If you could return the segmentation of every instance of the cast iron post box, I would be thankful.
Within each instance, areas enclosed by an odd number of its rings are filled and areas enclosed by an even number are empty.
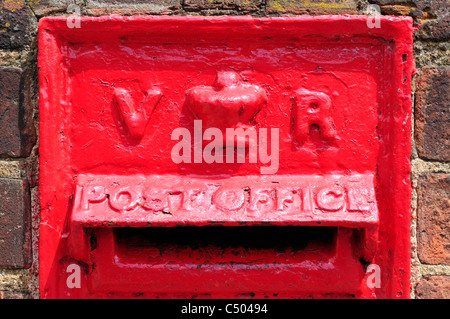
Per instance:
[[[370,16],[261,18],[241,17],[113,17],[81,18],[79,28],[69,28],[65,17],[52,17],[40,19],[39,40],[40,120],[40,290],[42,298],[240,298],[407,298],[410,290],[410,183],[409,178],[412,53],[412,26],[410,18],[377,17],[378,24],[369,23]]]

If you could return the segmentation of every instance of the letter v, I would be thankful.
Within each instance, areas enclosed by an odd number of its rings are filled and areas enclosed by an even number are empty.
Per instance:
[[[143,101],[137,106],[135,100],[127,89],[123,88],[114,88],[114,94],[127,129],[131,137],[135,139],[142,139],[148,122],[152,114],[162,95],[161,91],[157,88],[153,88],[145,92]]]

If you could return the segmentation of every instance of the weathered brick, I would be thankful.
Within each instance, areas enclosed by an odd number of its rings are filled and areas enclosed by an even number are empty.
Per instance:
[[[357,10],[356,1],[352,0],[267,0],[267,13],[272,15],[277,14],[296,14],[294,15],[303,14],[317,15],[332,14],[357,14]]]
[[[43,16],[48,15],[52,13],[59,12],[67,12],[67,8],[72,4],[77,4],[77,0],[26,0],[28,4],[32,9],[37,16]],[[81,7],[80,10],[81,12]]]
[[[2,0],[0,11],[0,49],[18,49],[25,45],[30,40],[30,29],[33,20],[36,21],[31,9],[26,4],[25,0]]]
[[[450,7],[447,0],[369,0],[370,3],[378,5],[382,14],[389,15],[408,15],[414,18],[415,23],[418,27],[416,35],[419,39],[434,40],[448,40],[450,37]]]
[[[119,14],[123,15],[144,14],[149,14],[166,15],[175,14],[180,11],[180,0],[87,0],[86,13],[92,15],[96,15]]]
[[[31,294],[19,292],[4,291],[0,291],[0,299],[32,299],[30,295]]]
[[[417,228],[418,256],[421,262],[427,264],[450,264],[450,174],[444,174],[431,173],[420,176],[418,186]]]
[[[0,178],[0,268],[25,268],[30,266],[31,256],[30,242],[31,238],[30,229],[30,192],[27,182],[23,180]]]
[[[425,67],[421,69],[421,74],[418,79],[415,97],[415,140],[418,153],[421,158],[440,161],[450,161],[450,130],[448,125],[450,122],[450,114],[449,110],[450,92],[449,88],[450,80],[450,67]]]
[[[428,277],[423,277],[417,285],[415,290],[416,292],[416,298],[421,299],[450,299],[450,276],[426,276]]]
[[[0,154],[5,154],[12,157],[28,156],[30,153],[35,141],[35,133],[32,121],[32,108],[29,102],[29,81],[32,80],[28,73],[24,73],[21,69],[13,67],[0,67]]]
[[[264,0],[185,0],[183,7],[186,12],[198,12],[202,14],[214,15],[239,13],[240,14],[245,14],[256,13],[261,12]]]

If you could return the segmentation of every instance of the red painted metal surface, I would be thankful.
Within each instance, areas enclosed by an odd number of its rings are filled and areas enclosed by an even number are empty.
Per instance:
[[[42,298],[202,298],[270,297],[403,298],[409,297],[410,257],[409,229],[411,188],[409,178],[412,54],[412,19],[380,17],[381,28],[369,28],[366,17],[295,17],[254,19],[250,17],[120,17],[81,18],[81,28],[69,29],[64,18],[41,18],[39,31],[40,105],[40,290]],[[179,141],[177,132],[189,141],[189,151],[182,161],[174,160],[174,147]],[[379,286],[367,284],[371,274],[365,272],[369,263],[379,267]],[[245,129],[248,135],[227,135],[228,129]],[[79,266],[79,285],[68,284]],[[243,155],[231,161],[228,152],[241,150]],[[260,144],[269,135],[265,148]]]

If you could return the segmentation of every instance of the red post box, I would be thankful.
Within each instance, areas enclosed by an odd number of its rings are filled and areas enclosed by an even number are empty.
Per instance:
[[[40,290],[42,298],[243,298],[408,298],[410,287],[410,137],[412,54],[412,27],[410,18],[379,17],[376,26],[364,16],[260,18],[242,17],[113,17],[81,18],[79,28],[71,28],[63,16],[40,19],[39,38],[40,122]]]

